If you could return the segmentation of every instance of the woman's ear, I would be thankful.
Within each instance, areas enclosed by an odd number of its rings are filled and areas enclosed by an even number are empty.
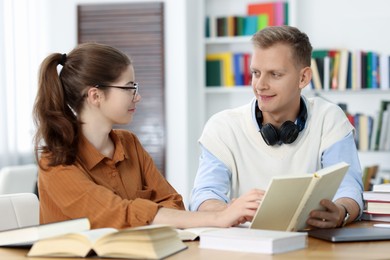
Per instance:
[[[94,87],[90,87],[87,92],[87,97],[88,101],[92,103],[93,104],[98,104],[100,100],[102,93],[97,89],[99,88]]]
[[[300,75],[300,77],[299,88],[302,89],[309,84],[312,78],[312,71],[310,67],[305,67],[301,70]]]

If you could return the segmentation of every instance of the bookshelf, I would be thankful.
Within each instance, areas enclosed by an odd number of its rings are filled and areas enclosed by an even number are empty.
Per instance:
[[[331,0],[327,1],[315,0],[291,0],[287,1],[289,5],[289,24],[298,27],[303,31],[307,33],[311,40],[314,49],[339,49],[344,48],[352,51],[356,50],[373,51],[390,55],[390,49],[388,45],[390,36],[383,34],[386,30],[385,25],[390,23],[390,17],[387,11],[390,7],[390,2],[383,0],[375,0],[368,2],[364,0],[355,0],[353,6],[349,0]],[[338,90],[324,91],[312,90],[307,87],[303,93],[307,96],[313,96],[318,95],[335,103],[345,103],[348,107],[348,112],[354,114],[359,113],[374,116],[379,109],[381,100],[390,100],[390,90],[379,90],[369,89],[336,91]],[[200,111],[203,124],[207,121],[209,117],[219,111],[248,103],[253,96],[252,90],[250,86],[222,87],[208,87],[204,84],[201,88],[200,93],[204,111]],[[271,2],[273,1],[249,0],[242,1],[228,0],[202,0],[200,23],[204,24],[205,16],[223,16],[244,14],[249,3]],[[203,38],[201,45],[202,57],[206,57],[208,53],[219,52],[236,52],[251,51],[250,36],[231,37]],[[388,158],[390,151],[366,151],[358,153],[363,167],[378,163],[383,170],[390,169],[390,162]],[[205,82],[205,67],[200,71],[202,82]]]
[[[252,88],[248,85],[236,85],[233,87],[229,87],[222,84],[218,87],[210,87],[206,86],[206,73],[205,68],[201,71],[203,82],[201,93],[202,99],[204,104],[202,114],[204,124],[209,117],[217,112],[227,108],[233,108],[248,103],[253,97]],[[247,16],[247,6],[251,4],[260,3],[278,2],[279,1],[245,0],[202,0],[200,23],[205,24],[206,17],[212,17]],[[251,39],[251,35],[237,36],[231,36],[205,37],[206,33],[204,25],[202,37],[202,57],[206,57],[208,54],[225,52],[236,53],[251,53],[252,49]],[[295,16],[295,0],[282,1],[288,3],[288,14],[289,24],[294,24],[296,19]]]

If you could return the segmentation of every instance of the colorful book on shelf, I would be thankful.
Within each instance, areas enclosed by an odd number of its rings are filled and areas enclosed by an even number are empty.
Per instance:
[[[225,36],[234,37],[235,35],[235,16],[227,16],[227,35]]]
[[[390,80],[389,76],[390,72],[389,61],[389,55],[385,54],[381,54],[379,60],[380,58],[380,66],[379,70],[380,76],[380,88],[383,90],[389,90],[390,88]]]
[[[220,60],[206,60],[206,87],[220,87],[223,83],[223,77],[222,79],[223,71],[223,62]]]
[[[252,15],[254,16],[246,16],[245,18],[244,25],[244,35],[250,36],[256,33],[257,32],[258,20],[258,16],[256,15]]]
[[[236,16],[235,33],[236,36],[241,36],[245,35],[244,29],[245,27],[245,17],[241,16]]]
[[[332,200],[345,174],[349,167],[347,163],[343,162],[324,168],[312,174],[302,174],[296,173],[291,175],[274,177],[271,181],[252,221],[251,228],[258,229],[276,230],[285,231],[300,231],[307,228],[306,221],[311,211],[317,209],[321,209],[320,202],[323,199],[327,199]],[[283,194],[284,199],[280,199],[280,194]]]
[[[213,249],[222,250],[244,252],[268,254],[277,254],[306,248],[308,244],[307,237],[307,233],[303,232],[289,232],[265,230],[250,229],[246,228],[235,227],[229,228],[217,230],[213,230],[206,232],[200,234],[200,239],[199,248]]]
[[[209,54],[206,55],[206,59],[207,61],[214,60],[218,60],[222,61],[223,65],[222,64],[223,70],[223,74],[222,72],[223,78],[223,85],[227,87],[233,87],[234,85],[233,63],[232,56],[233,56],[231,52],[223,52],[219,53]]]
[[[390,101],[388,100],[383,100],[380,102],[380,106],[378,116],[378,124],[377,131],[375,135],[376,137],[374,146],[374,150],[380,150],[381,146],[381,142],[383,142],[385,130],[387,128],[388,116],[389,112],[387,112],[388,106],[390,112]]]
[[[244,53],[243,58],[243,82],[244,80],[243,84],[246,86],[252,85],[251,84],[251,73],[250,68],[251,58],[251,54],[247,53]]]
[[[39,240],[45,239],[73,232],[85,231],[90,229],[90,221],[86,218],[81,218],[79,219],[75,219],[52,223],[40,225],[24,227],[15,229],[0,231],[0,246],[31,246],[35,242]]]
[[[268,15],[264,14],[259,14],[261,15],[258,15],[257,31],[261,30],[267,27],[268,25],[269,27],[269,22],[268,18],[269,19]]]
[[[234,66],[234,72],[235,86],[242,86],[244,85],[243,72],[243,54],[241,53],[235,53],[233,54]]]
[[[99,257],[108,258],[146,259],[161,259],[188,248],[179,237],[175,229],[169,226],[161,225],[151,225],[119,230],[111,228],[103,228],[68,234],[37,241],[31,248],[27,256],[30,257],[86,257],[94,253]]]
[[[339,50],[339,63],[337,85],[337,89],[343,91],[347,89],[347,81],[348,67],[348,63],[349,51],[346,49],[343,49]]]
[[[318,67],[317,64],[316,59],[312,58],[311,60],[312,78],[313,83],[315,91],[316,90],[321,90],[323,89],[321,80]]]
[[[280,1],[278,1],[274,3],[275,15],[275,26],[280,26],[286,24],[285,17],[285,12],[286,2]]]
[[[275,15],[276,11],[275,8],[275,4],[272,2],[268,2],[264,3],[254,3],[248,4],[247,9],[247,14],[250,15],[267,15],[268,17],[268,25],[272,26],[275,25]]]
[[[224,37],[228,36],[228,28],[227,17],[218,17],[216,18],[217,32],[217,36],[220,37]]]

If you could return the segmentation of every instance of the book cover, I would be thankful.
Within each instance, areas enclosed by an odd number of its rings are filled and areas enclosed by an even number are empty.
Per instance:
[[[371,189],[375,192],[390,192],[390,183],[384,183],[380,184],[375,184],[373,185],[373,189]]]
[[[75,219],[52,223],[34,226],[32,226],[14,229],[1,231],[0,234],[0,246],[31,246],[35,242],[42,239],[46,239],[52,237],[65,234],[72,232],[77,232],[91,229],[90,228],[90,221],[86,218],[81,218],[79,219]]]
[[[342,91],[347,89],[347,81],[348,67],[348,63],[349,51],[345,49],[342,49],[338,52],[340,53],[339,62],[339,69],[337,82],[338,82],[337,88]]]
[[[251,84],[251,72],[250,68],[251,58],[251,54],[247,53],[244,53],[243,58],[243,77],[244,85],[246,86],[250,86]]]
[[[258,20],[258,16],[256,15],[252,15],[254,16],[246,16],[244,22],[244,35],[250,36],[256,33],[257,31]]]
[[[390,214],[390,202],[388,201],[366,201],[366,209],[367,213],[376,214]]]
[[[223,65],[221,60],[206,60],[206,87],[218,87],[222,85],[223,84],[222,73],[223,68],[222,67]]]
[[[278,1],[274,3],[275,7],[275,26],[280,26],[285,24],[285,3],[287,3],[282,1]]]
[[[311,210],[317,210],[321,209],[319,202],[323,199],[327,199],[332,200],[341,182],[349,167],[347,163],[342,162],[337,164],[324,168],[312,174],[300,174],[274,177],[268,187],[261,203],[257,210],[250,227],[254,229],[279,230],[282,231],[300,231],[307,228],[306,221]]]
[[[242,86],[244,85],[243,64],[243,54],[241,53],[234,53],[233,56],[234,56],[233,61],[234,59],[234,72],[235,86]]]
[[[386,192],[370,191],[364,191],[363,194],[363,199],[366,201],[375,201],[390,202],[390,192]]]
[[[259,16],[258,14],[258,20],[257,29],[258,31],[263,29],[267,27],[268,25],[269,27],[269,19],[268,15],[264,14],[260,14]]]
[[[277,254],[302,249],[307,247],[307,233],[303,232],[288,232],[278,231],[262,230],[243,228],[238,227],[229,228],[201,233],[199,247],[203,248],[223,250],[245,252],[269,254]]]
[[[160,259],[168,256],[187,248],[187,247],[180,239],[174,228],[166,225],[151,225],[119,230],[111,228],[102,228],[81,232],[68,234],[37,241],[34,244],[28,253],[28,257],[86,257],[95,253],[98,257],[113,258],[144,259]]]

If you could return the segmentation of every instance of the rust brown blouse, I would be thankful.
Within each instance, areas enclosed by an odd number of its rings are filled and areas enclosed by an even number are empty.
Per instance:
[[[109,134],[115,144],[115,151],[112,159],[103,156],[85,137],[81,137],[79,148],[79,155],[75,164],[71,165],[63,165],[52,167],[47,167],[48,160],[42,155],[41,163],[45,169],[40,169],[38,184],[40,203],[40,220],[41,224],[83,217],[88,217],[92,228],[110,227],[123,228],[151,224],[159,208],[163,207],[179,209],[184,209],[182,198],[159,172],[150,156],[144,149],[135,135],[127,131],[121,130],[114,130]]]

